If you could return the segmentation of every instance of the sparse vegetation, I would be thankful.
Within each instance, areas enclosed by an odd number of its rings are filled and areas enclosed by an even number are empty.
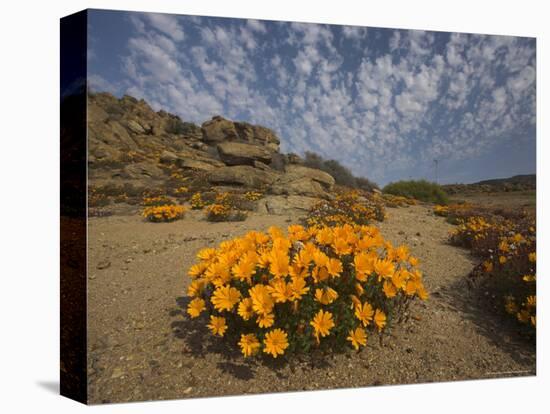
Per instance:
[[[328,173],[335,179],[336,183],[340,185],[367,191],[371,191],[378,188],[377,184],[364,177],[355,177],[349,169],[336,160],[328,160],[313,152],[305,151],[304,166],[318,169]]]
[[[188,122],[184,122],[177,116],[172,116],[167,123],[166,131],[171,134],[178,135],[195,134],[200,133],[200,127],[192,123]]]
[[[182,206],[176,205],[158,205],[156,206],[147,207],[143,210],[142,214],[148,221],[155,222],[171,222],[183,218],[186,209]]]
[[[455,245],[471,249],[472,253],[484,261],[474,268],[470,275],[474,281],[483,280],[488,283],[483,289],[489,288],[501,303],[502,308],[520,322],[534,329],[536,328],[536,230],[534,217],[529,213],[522,211],[510,211],[478,207],[470,204],[456,204],[447,206],[434,206],[434,214],[444,216],[457,226],[450,236],[450,242]]]
[[[421,201],[442,204],[447,204],[449,200],[448,196],[442,188],[441,186],[435,183],[424,180],[403,180],[388,184],[383,188],[382,193],[411,198]]]
[[[355,225],[365,225],[370,223],[375,220],[382,221],[385,216],[384,205],[378,198],[369,193],[360,194],[356,189],[352,191],[344,191],[339,194],[332,200],[323,200],[318,202],[311,208],[304,222],[309,226],[331,226],[348,224]]]
[[[214,202],[205,208],[205,212],[207,220],[212,222],[231,221],[241,221],[245,220],[247,216],[245,212],[236,206],[234,195],[227,193],[220,193],[215,196]]]

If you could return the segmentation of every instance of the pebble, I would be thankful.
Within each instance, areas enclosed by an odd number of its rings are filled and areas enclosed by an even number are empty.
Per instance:
[[[100,270],[105,269],[111,266],[111,262],[109,261],[101,261],[103,262],[98,263],[97,268],[98,269]]]
[[[113,379],[119,378],[123,376],[124,375],[124,371],[121,368],[117,367],[113,370],[111,377]]]

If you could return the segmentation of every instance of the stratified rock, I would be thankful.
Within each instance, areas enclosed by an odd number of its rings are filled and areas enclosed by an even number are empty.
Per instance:
[[[164,149],[160,155],[159,159],[161,163],[168,164],[175,164],[178,160],[178,156],[172,152],[165,150]]]
[[[129,178],[135,179],[139,179],[145,177],[149,177],[153,178],[158,177],[163,175],[163,171],[158,167],[152,164],[145,162],[136,163],[127,165],[124,169],[124,171]]]
[[[268,128],[261,126],[255,125],[253,126],[254,134],[254,142],[262,144],[271,150],[275,152],[279,151],[280,140],[272,130]]]
[[[306,177],[297,178],[295,175],[289,175],[285,174],[273,184],[270,190],[270,193],[280,195],[295,195],[315,197],[326,198],[328,195],[322,185],[318,182],[310,178]]]
[[[204,123],[202,125],[203,140],[208,143],[215,143],[222,142],[228,140],[234,140],[238,139],[238,135],[233,122],[225,119],[220,116],[214,116],[211,120]]]
[[[177,166],[183,169],[187,169],[201,171],[212,171],[222,166],[224,164],[216,160],[210,160],[206,161],[190,158],[179,158],[176,163]]]
[[[118,153],[118,150],[134,150],[138,149],[138,145],[136,143],[130,136],[125,128],[116,121],[110,121],[106,122],[89,123],[88,130],[89,147],[92,151],[97,146],[103,144],[110,147]]]
[[[132,119],[125,121],[125,126],[133,133],[142,135],[146,133],[145,129],[141,124],[136,121]]]
[[[279,174],[274,171],[272,172],[262,170],[249,166],[242,165],[238,166],[229,166],[218,168],[210,173],[208,179],[211,184],[230,185],[242,186],[256,189],[271,185],[278,177]]]
[[[253,165],[255,161],[259,161],[268,164],[271,162],[271,151],[265,147],[257,145],[235,142],[225,142],[218,144],[217,148],[221,159],[226,165]]]
[[[270,214],[282,215],[295,214],[301,214],[310,210],[310,209],[318,200],[318,198],[293,195],[289,196],[275,195],[269,195],[258,201],[258,212],[262,213],[262,212]]]
[[[273,152],[278,152],[279,150],[280,140],[272,130],[263,126],[253,125],[246,122],[234,122],[234,125],[241,140],[263,146]]]
[[[286,180],[290,181],[292,178],[298,179],[304,177],[309,178],[321,184],[325,190],[331,190],[335,183],[334,178],[329,174],[323,171],[303,166],[302,165],[290,164],[285,167],[285,172]]]

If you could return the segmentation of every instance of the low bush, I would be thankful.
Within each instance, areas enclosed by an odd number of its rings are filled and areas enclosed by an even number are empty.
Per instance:
[[[354,190],[350,191],[344,191],[336,195],[335,199],[329,200],[322,200],[312,206],[305,220],[305,224],[309,226],[325,226],[349,224],[365,225],[375,220],[380,221],[384,220],[385,211],[383,203],[376,197],[370,193]]]
[[[398,196],[391,194],[383,194],[382,197],[386,206],[394,208],[401,207],[407,207],[411,205],[416,205],[418,201],[413,198],[402,196]]]
[[[155,222],[171,222],[183,218],[185,211],[185,207],[177,205],[162,205],[156,206],[147,207],[143,210],[142,214],[148,221]]]
[[[230,193],[221,193],[216,195],[214,203],[205,207],[205,212],[207,220],[212,222],[233,221],[244,221],[247,216],[245,212],[237,208],[236,208],[233,197]]]
[[[448,196],[440,185],[424,180],[410,180],[408,181],[399,181],[391,183],[385,186],[382,191],[386,194],[391,194],[397,196],[401,196],[409,198],[413,198],[420,201],[429,202],[440,204],[448,204]]]
[[[343,350],[350,346],[357,349],[366,345],[368,335],[382,334],[391,326],[402,319],[410,302],[417,297],[424,300],[427,296],[422,279],[422,273],[416,268],[417,259],[411,256],[406,246],[395,247],[384,239],[377,228],[366,226],[315,227],[307,229],[299,225],[291,225],[286,236],[279,228],[273,227],[266,233],[253,231],[240,238],[222,242],[217,249],[205,248],[196,255],[199,260],[188,272],[192,280],[188,288],[188,295],[191,299],[187,311],[191,318],[203,317],[213,335],[224,337],[240,349],[244,356],[249,357],[261,352],[274,357],[308,351],[312,348],[331,350]]]
[[[168,197],[164,195],[159,195],[161,196],[145,197],[143,198],[142,203],[143,206],[164,206],[173,204],[172,200]]]
[[[201,192],[197,192],[192,195],[190,199],[191,208],[195,210],[199,210],[203,209],[206,205],[205,201],[203,200]]]
[[[492,214],[490,210],[473,206],[469,209],[463,206],[457,209],[450,207],[445,214],[453,214],[457,223],[457,228],[450,234],[450,242],[455,245],[470,248],[473,254],[483,259],[482,263],[475,268],[471,275],[472,279],[489,278],[490,288],[495,296],[501,301],[505,311],[512,315],[519,321],[534,329],[536,328],[536,235],[535,218],[526,213],[517,212],[513,213],[501,211],[505,215]]]

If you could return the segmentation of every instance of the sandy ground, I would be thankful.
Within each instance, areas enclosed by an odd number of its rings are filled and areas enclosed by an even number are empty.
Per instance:
[[[487,207],[500,208],[519,208],[534,211],[536,207],[536,191],[532,190],[525,191],[503,192],[476,193],[451,195],[451,201],[463,201]]]
[[[535,374],[535,350],[528,340],[517,332],[517,327],[503,319],[500,310],[492,308],[489,292],[468,289],[466,276],[477,262],[465,251],[445,243],[451,226],[442,219],[432,215],[428,207],[415,206],[390,210],[388,220],[380,225],[384,236],[396,243],[407,243],[415,256],[420,258],[427,289],[432,294],[428,302],[412,304],[409,322],[394,327],[382,344],[373,337],[361,352],[326,356],[314,355],[290,361],[245,360],[237,350],[229,348],[206,332],[203,320],[190,320],[185,314],[186,300],[184,296],[188,282],[186,273],[197,251],[253,229],[266,229],[271,225],[286,226],[297,217],[255,215],[240,223],[209,223],[202,220],[200,213],[191,212],[184,220],[172,223],[146,223],[137,215],[94,218],[89,219],[88,341],[89,397],[90,403],[100,403],[332,388],[489,378]]]

